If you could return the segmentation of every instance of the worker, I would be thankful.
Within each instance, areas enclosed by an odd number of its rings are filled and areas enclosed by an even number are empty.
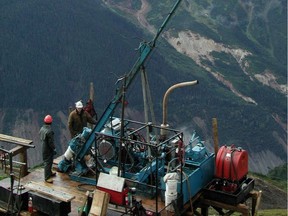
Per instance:
[[[96,119],[92,118],[92,117],[88,112],[83,109],[83,105],[81,101],[79,101],[75,103],[75,108],[70,114],[68,120],[68,125],[71,137],[72,138],[73,138],[79,134],[81,134],[83,130],[84,127],[87,127],[87,123],[93,124],[94,126],[97,122]]]
[[[44,178],[47,183],[53,183],[53,181],[52,177],[56,176],[56,172],[52,172],[52,168],[54,155],[56,155],[56,150],[54,140],[54,133],[51,126],[53,120],[51,115],[46,115],[44,119],[44,124],[41,128],[39,132],[41,143],[42,141],[42,154],[44,165]]]

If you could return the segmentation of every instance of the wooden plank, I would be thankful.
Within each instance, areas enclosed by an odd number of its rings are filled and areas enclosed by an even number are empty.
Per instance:
[[[20,153],[21,152],[26,150],[26,148],[22,146],[17,146],[12,149],[8,151],[13,154],[11,155],[14,156]]]
[[[1,134],[0,135],[0,141],[8,142],[10,143],[19,144],[30,145],[33,141],[31,140],[20,138],[12,136]]]
[[[7,213],[7,210],[0,207],[0,213]]]
[[[7,212],[7,203],[5,203],[1,201],[0,202],[0,213],[8,213]],[[3,214],[0,214],[1,215]]]
[[[74,199],[76,197],[64,192],[58,191],[52,188],[44,186],[38,183],[31,181],[26,184],[25,187],[28,188],[33,191],[40,193],[44,195],[51,196],[59,200],[66,202],[68,202]]]
[[[241,204],[236,205],[236,206],[223,203],[211,200],[206,199],[202,199],[200,200],[203,204],[211,206],[225,209],[234,211],[242,213],[244,215],[245,215],[249,213],[249,209],[247,205],[243,204],[239,203]]]
[[[89,216],[106,216],[107,214],[108,205],[110,200],[110,194],[107,193],[97,189],[94,192],[93,199],[91,207],[89,214]]]

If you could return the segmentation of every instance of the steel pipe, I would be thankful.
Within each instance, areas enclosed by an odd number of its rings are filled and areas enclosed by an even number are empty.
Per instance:
[[[163,119],[162,124],[164,128],[167,124],[168,126],[167,121],[167,107],[168,97],[172,91],[176,89],[177,88],[188,86],[190,86],[195,85],[199,83],[198,80],[193,81],[185,82],[184,82],[176,84],[170,87],[166,92],[163,98]]]

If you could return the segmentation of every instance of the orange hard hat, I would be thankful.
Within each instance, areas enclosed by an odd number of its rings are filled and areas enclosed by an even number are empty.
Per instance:
[[[44,119],[44,122],[48,124],[51,124],[53,120],[51,115],[46,115]]]

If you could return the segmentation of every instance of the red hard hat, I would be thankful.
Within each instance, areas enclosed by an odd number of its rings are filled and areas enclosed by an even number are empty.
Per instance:
[[[44,119],[44,122],[48,124],[52,123],[53,120],[51,115],[46,115]]]

